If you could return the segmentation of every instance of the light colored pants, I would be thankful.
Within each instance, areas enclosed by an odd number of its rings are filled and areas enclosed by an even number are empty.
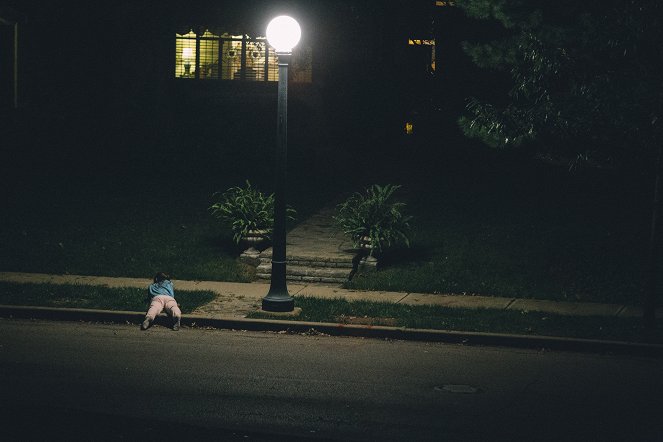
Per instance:
[[[152,321],[165,309],[169,316],[176,318],[181,318],[181,311],[178,306],[176,301],[173,297],[165,295],[159,295],[152,298],[150,306],[147,312],[146,317]]]

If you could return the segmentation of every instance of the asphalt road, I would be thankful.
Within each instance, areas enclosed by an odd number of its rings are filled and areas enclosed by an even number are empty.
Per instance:
[[[186,328],[177,333],[159,326],[142,333],[136,325],[73,323],[0,319],[0,440],[165,440],[176,439],[233,440],[416,440],[457,441],[529,440],[663,441],[663,367],[661,359],[632,358],[603,355],[537,351],[339,337]]]

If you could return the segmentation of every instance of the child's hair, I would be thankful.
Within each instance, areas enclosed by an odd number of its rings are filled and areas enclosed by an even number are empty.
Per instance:
[[[170,276],[167,274],[163,272],[158,272],[154,277],[154,282],[157,283],[161,282],[165,280],[170,280]]]

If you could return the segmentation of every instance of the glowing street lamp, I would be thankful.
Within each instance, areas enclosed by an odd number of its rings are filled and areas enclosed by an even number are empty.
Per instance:
[[[285,191],[287,156],[287,99],[288,67],[291,57],[291,52],[301,38],[301,29],[296,20],[288,16],[278,16],[270,21],[267,27],[266,34],[268,42],[275,49],[278,60],[279,77],[278,84],[277,130],[276,174],[275,189],[274,228],[272,238],[272,259],[271,280],[269,292],[262,300],[262,310],[276,312],[290,312],[294,310],[294,299],[289,295],[286,282],[286,214]]]
[[[273,47],[277,53],[290,53],[292,50],[298,43],[301,37],[301,29],[297,21],[291,17],[287,16],[279,16],[270,21],[267,27],[266,33],[269,44]]]

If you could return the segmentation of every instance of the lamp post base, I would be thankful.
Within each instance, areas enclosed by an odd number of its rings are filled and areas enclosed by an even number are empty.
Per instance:
[[[286,277],[286,264],[285,259],[277,260],[272,259],[272,263],[270,288],[267,294],[262,301],[262,310],[274,312],[290,312],[294,310],[294,299],[290,295],[287,288]],[[285,252],[285,232],[282,232],[278,237],[284,240],[279,242],[274,241],[273,256]],[[281,229],[275,229],[276,232]]]
[[[272,295],[268,294],[262,301],[262,310],[269,312],[291,312],[295,309],[294,304],[294,299],[287,295]]]
[[[267,311],[263,309],[258,310],[258,312],[264,313],[269,315],[274,318],[292,318],[300,316],[302,313],[302,308],[298,307],[296,307],[291,311],[283,312]]]

